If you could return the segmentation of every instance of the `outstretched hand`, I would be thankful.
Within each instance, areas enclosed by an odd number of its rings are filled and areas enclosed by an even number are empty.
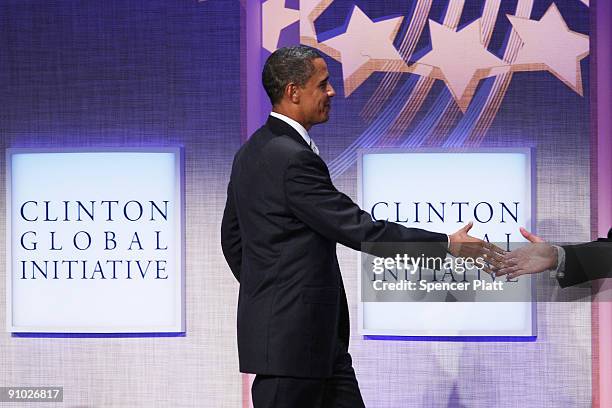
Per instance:
[[[504,257],[503,262],[505,266],[495,273],[500,276],[503,275],[508,275],[508,279],[516,278],[521,275],[538,273],[557,267],[557,250],[552,245],[548,244],[541,238],[535,235],[523,228],[520,229],[521,234],[531,243],[508,253]]]
[[[456,257],[469,257],[475,259],[479,257],[483,258],[489,263],[490,267],[486,271],[491,273],[504,266],[503,261],[505,251],[495,245],[469,235],[468,233],[473,226],[473,222],[471,221],[466,225],[457,231],[449,236],[449,252]]]

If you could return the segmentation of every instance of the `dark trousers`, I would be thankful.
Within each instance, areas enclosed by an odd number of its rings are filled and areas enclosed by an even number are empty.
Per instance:
[[[252,386],[252,397],[254,408],[365,408],[352,365],[352,359],[345,346],[339,346],[334,365],[332,377],[321,379],[257,375]]]

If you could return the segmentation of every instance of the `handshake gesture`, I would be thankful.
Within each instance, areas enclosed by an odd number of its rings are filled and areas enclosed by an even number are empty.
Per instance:
[[[558,268],[558,250],[553,246],[544,242],[544,240],[523,228],[519,228],[521,233],[531,244],[507,253],[504,257],[504,266],[495,273],[499,276],[504,275],[508,275],[508,279],[512,279],[525,274],[532,274]]]
[[[490,274],[505,267],[504,258],[507,253],[495,245],[477,238],[468,235],[468,233],[473,226],[473,222],[471,220],[467,225],[457,231],[449,236],[449,249],[450,254],[456,257],[469,258],[475,259],[482,258],[487,262],[488,267],[484,270]]]
[[[528,240],[529,244],[509,252],[504,251],[495,245],[470,236],[468,232],[472,227],[472,222],[449,236],[449,252],[455,257],[483,257],[489,265],[484,270],[494,276],[502,276],[507,275],[507,279],[513,279],[522,275],[539,273],[549,270],[557,271],[557,277],[562,287],[578,284],[586,281],[612,277],[612,228],[606,238],[601,238],[594,242],[560,247],[552,245],[523,228],[519,230],[524,238]]]
[[[473,222],[469,222],[466,226],[449,236],[449,252],[456,257],[469,257],[473,258],[482,257],[489,264],[485,271],[495,276],[508,275],[508,279],[512,279],[521,275],[537,273],[557,268],[558,254],[557,250],[554,246],[547,244],[539,237],[520,227],[521,234],[530,242],[539,245],[528,245],[510,252],[505,251],[493,244],[471,236],[467,234],[473,226]]]

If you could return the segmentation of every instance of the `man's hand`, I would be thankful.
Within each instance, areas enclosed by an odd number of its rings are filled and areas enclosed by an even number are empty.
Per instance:
[[[524,228],[520,228],[521,233],[531,244],[517,249],[506,254],[503,260],[505,266],[495,273],[499,276],[508,274],[508,279],[516,278],[521,275],[538,273],[547,270],[557,268],[557,249],[539,237],[531,233]]]
[[[483,258],[489,263],[490,267],[484,270],[491,273],[504,266],[503,259],[505,252],[500,248],[492,244],[468,235],[469,230],[473,227],[473,222],[470,221],[467,225],[449,236],[449,252],[456,257],[469,257],[475,259],[479,257]]]

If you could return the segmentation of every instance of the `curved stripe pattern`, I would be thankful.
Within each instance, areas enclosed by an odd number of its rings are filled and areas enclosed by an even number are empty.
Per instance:
[[[484,107],[471,134],[470,134],[466,144],[472,146],[479,146],[482,142],[494,119],[501,105],[501,103],[506,93],[512,78],[513,74],[509,72],[496,77],[493,86],[493,92],[488,98]],[[511,62],[515,59],[522,42],[515,30],[512,29],[503,58],[506,62]],[[517,4],[515,15],[521,17],[529,18],[533,7],[534,0],[519,0]]]
[[[402,147],[418,147],[426,144],[431,138],[436,129],[452,129],[447,140],[442,143],[443,137],[439,135],[432,141],[445,147],[457,147],[473,142],[474,135],[478,133],[481,142],[497,111],[509,84],[509,73],[496,77],[483,80],[467,111],[453,129],[451,123],[458,117],[453,112],[455,103],[447,89],[440,92],[431,108],[406,139],[398,144]],[[382,144],[391,146],[395,146],[408,128],[430,92],[434,82],[432,78],[411,76],[390,102],[363,133],[358,137],[339,155],[330,163],[329,167],[332,178],[339,176],[351,167],[356,161],[356,151],[360,148],[367,148]],[[483,7],[482,34],[483,44],[489,44],[500,7],[500,0],[486,0]],[[381,106],[394,89],[399,79],[399,73],[387,73],[373,95],[369,100]],[[450,0],[444,20],[445,25],[457,28],[464,6],[464,0]],[[507,61],[513,59],[521,43],[514,30],[510,36],[504,57]],[[516,15],[530,15],[533,0],[518,0]],[[415,10],[415,20],[419,16],[423,7],[430,11],[431,2],[419,1]],[[418,22],[412,22],[401,45],[409,44],[411,27],[418,27]],[[376,101],[374,95],[378,95]]]
[[[415,76],[408,78],[405,84],[401,87],[393,101],[386,106],[381,114],[377,116],[376,120],[339,155],[331,161],[328,167],[332,178],[339,176],[354,164],[356,160],[356,153],[358,149],[372,147],[380,140],[394,120],[401,108],[402,103],[418,81]]]
[[[396,123],[398,118],[408,119],[403,122],[408,124],[412,121],[414,114],[420,107],[431,89],[434,81],[428,77],[421,77],[411,76],[397,93],[392,101],[366,130],[349,145],[341,154],[331,161],[328,167],[332,178],[339,176],[355,163],[357,149],[371,147],[381,140],[392,125]],[[465,0],[450,0],[444,20],[444,24],[457,27],[462,12]],[[407,106],[406,101],[411,101],[410,106]],[[415,89],[419,93],[412,93]],[[409,116],[405,118],[407,111]]]
[[[401,112],[398,116],[392,127],[390,132],[385,139],[386,145],[391,146],[395,145],[398,139],[402,137],[414,119],[417,113],[421,108],[431,90],[435,80],[429,77],[420,77],[417,88],[421,92],[416,96],[411,95],[409,100],[407,100]],[[456,29],[459,23],[463,10],[465,4],[465,0],[450,0],[447,9],[443,22],[445,26]]]
[[[407,62],[412,55],[425,26],[432,4],[432,0],[418,0],[409,25],[398,51]],[[362,110],[361,115],[366,121],[371,121],[380,110],[382,106],[392,94],[396,87],[401,77],[402,73],[398,72],[386,72],[381,82],[377,87],[367,102]]]
[[[497,18],[501,2],[498,0],[487,0],[484,5],[481,23],[481,37],[485,46],[489,44]],[[475,105],[482,107],[482,103],[479,104],[477,101],[483,98],[483,92],[490,92],[491,88],[481,86],[471,102],[467,112],[463,116],[457,126],[464,130],[466,126],[473,129],[473,124],[466,123],[469,121],[474,121],[475,117],[474,113]],[[449,99],[445,104],[445,108],[443,112],[439,114],[438,110],[428,112],[427,116],[423,121],[430,121],[429,115],[446,115],[447,109],[453,109],[454,101],[449,93]],[[421,146],[426,140],[421,133],[414,134],[412,132],[408,139],[421,140],[420,144],[404,142],[402,145],[411,145],[415,147]],[[455,142],[450,145],[454,146],[461,146],[462,143]],[[434,131],[434,127],[426,130],[430,134]],[[456,133],[454,132],[455,138],[457,138]],[[404,129],[402,133],[406,130]]]

